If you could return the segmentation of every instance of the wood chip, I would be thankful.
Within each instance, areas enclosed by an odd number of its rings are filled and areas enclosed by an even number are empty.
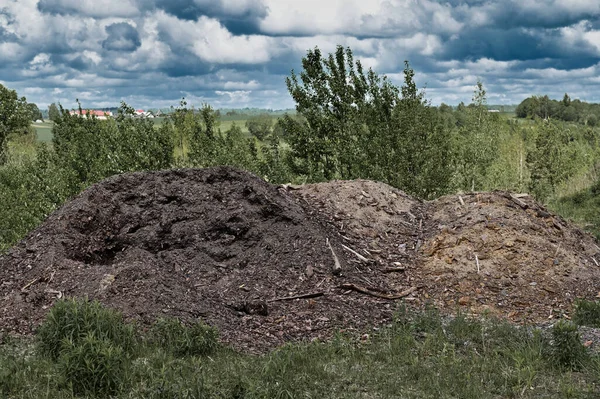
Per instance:
[[[349,290],[355,291],[372,296],[379,298],[392,300],[404,298],[417,290],[417,287],[411,287],[406,290],[396,294],[384,294],[373,291],[373,290],[350,283],[346,283],[339,286],[339,288]]]

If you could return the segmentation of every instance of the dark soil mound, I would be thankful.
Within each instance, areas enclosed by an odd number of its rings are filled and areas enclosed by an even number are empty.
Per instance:
[[[200,318],[219,329],[223,340],[241,349],[261,350],[293,339],[325,337],[339,328],[359,328],[387,320],[392,309],[385,299],[365,300],[364,294],[347,295],[355,286],[342,290],[341,285],[368,281],[369,272],[346,262],[340,236],[330,225],[319,220],[305,204],[282,188],[277,188],[246,172],[224,167],[200,170],[174,170],[152,173],[137,173],[113,177],[91,187],[52,215],[38,228],[0,260],[0,329],[21,333],[33,332],[57,297],[89,297],[122,311],[127,317],[147,324],[162,316],[171,316],[190,321]],[[313,294],[313,298],[289,299],[284,297]],[[335,256],[342,268],[341,274],[335,269]]]
[[[47,221],[0,260],[0,330],[22,333],[32,333],[57,297],[91,297],[122,311],[127,317],[147,325],[159,317],[170,316],[190,321],[200,318],[219,329],[223,340],[242,350],[261,351],[291,340],[326,338],[339,329],[362,331],[389,321],[396,307],[395,300],[401,298],[418,307],[430,302],[453,312],[459,307],[471,314],[490,312],[515,321],[540,323],[568,315],[575,297],[595,298],[600,288],[600,248],[593,238],[549,211],[526,195],[516,196],[502,192],[447,196],[431,202],[419,201],[387,185],[366,180],[344,181],[308,185],[275,187],[248,173],[225,167],[200,170],[188,169],[117,176],[93,186],[49,217]]]

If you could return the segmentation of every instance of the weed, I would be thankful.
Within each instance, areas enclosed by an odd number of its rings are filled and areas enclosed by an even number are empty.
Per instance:
[[[588,355],[585,348],[582,343],[576,325],[570,322],[566,322],[561,320],[552,327],[552,344],[549,348],[549,357],[553,366],[568,370],[576,371],[581,369],[588,359]]]
[[[116,311],[103,307],[99,302],[86,299],[68,299],[57,301],[40,327],[37,332],[38,347],[41,354],[57,361],[65,343],[69,343],[69,349],[73,345],[77,346],[92,333],[97,340],[106,340],[116,347],[120,348],[126,352],[130,352],[134,349],[135,341],[134,327],[125,323],[121,314]]]
[[[217,330],[200,321],[188,326],[184,325],[177,319],[168,318],[158,320],[149,331],[148,338],[148,342],[152,345],[160,347],[176,356],[199,356],[208,355],[214,352],[218,346],[218,335]]]
[[[76,344],[72,339],[64,339],[58,363],[58,369],[64,381],[76,395],[91,395],[105,397],[117,393],[120,389],[127,358],[122,348],[114,344],[106,338],[97,338],[94,333],[90,331],[82,338],[78,339]]]
[[[577,299],[574,305],[574,309],[573,322],[578,325],[594,327],[600,327],[600,302],[594,301],[588,301],[584,299]]]

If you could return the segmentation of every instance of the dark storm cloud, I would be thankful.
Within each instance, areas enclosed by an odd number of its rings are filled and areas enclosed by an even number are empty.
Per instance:
[[[134,51],[141,46],[141,41],[138,31],[130,24],[123,22],[113,24],[106,27],[106,33],[108,34],[108,38],[101,44],[104,49],[118,51]]]
[[[468,29],[462,32],[456,37],[448,42],[440,58],[445,59],[463,59],[472,60],[480,58],[487,58],[502,61],[518,60],[522,61],[542,59],[552,59],[571,67],[583,67],[598,63],[597,57],[589,55],[595,53],[595,49],[588,43],[581,41],[575,45],[566,46],[562,44],[559,32],[555,30],[536,30],[517,28],[505,30],[496,27],[475,29]]]
[[[243,5],[227,4],[222,0],[155,0],[154,7],[161,9],[170,14],[184,20],[197,20],[199,17],[204,16],[218,19],[232,34],[249,34],[258,32],[260,20],[267,15],[267,7],[260,1],[256,0]]]

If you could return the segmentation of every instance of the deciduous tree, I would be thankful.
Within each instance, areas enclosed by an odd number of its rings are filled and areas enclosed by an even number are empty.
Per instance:
[[[25,97],[18,97],[16,90],[11,90],[0,84],[0,165],[6,161],[6,146],[9,134],[18,132],[27,133],[31,122],[31,113],[26,101]]]

